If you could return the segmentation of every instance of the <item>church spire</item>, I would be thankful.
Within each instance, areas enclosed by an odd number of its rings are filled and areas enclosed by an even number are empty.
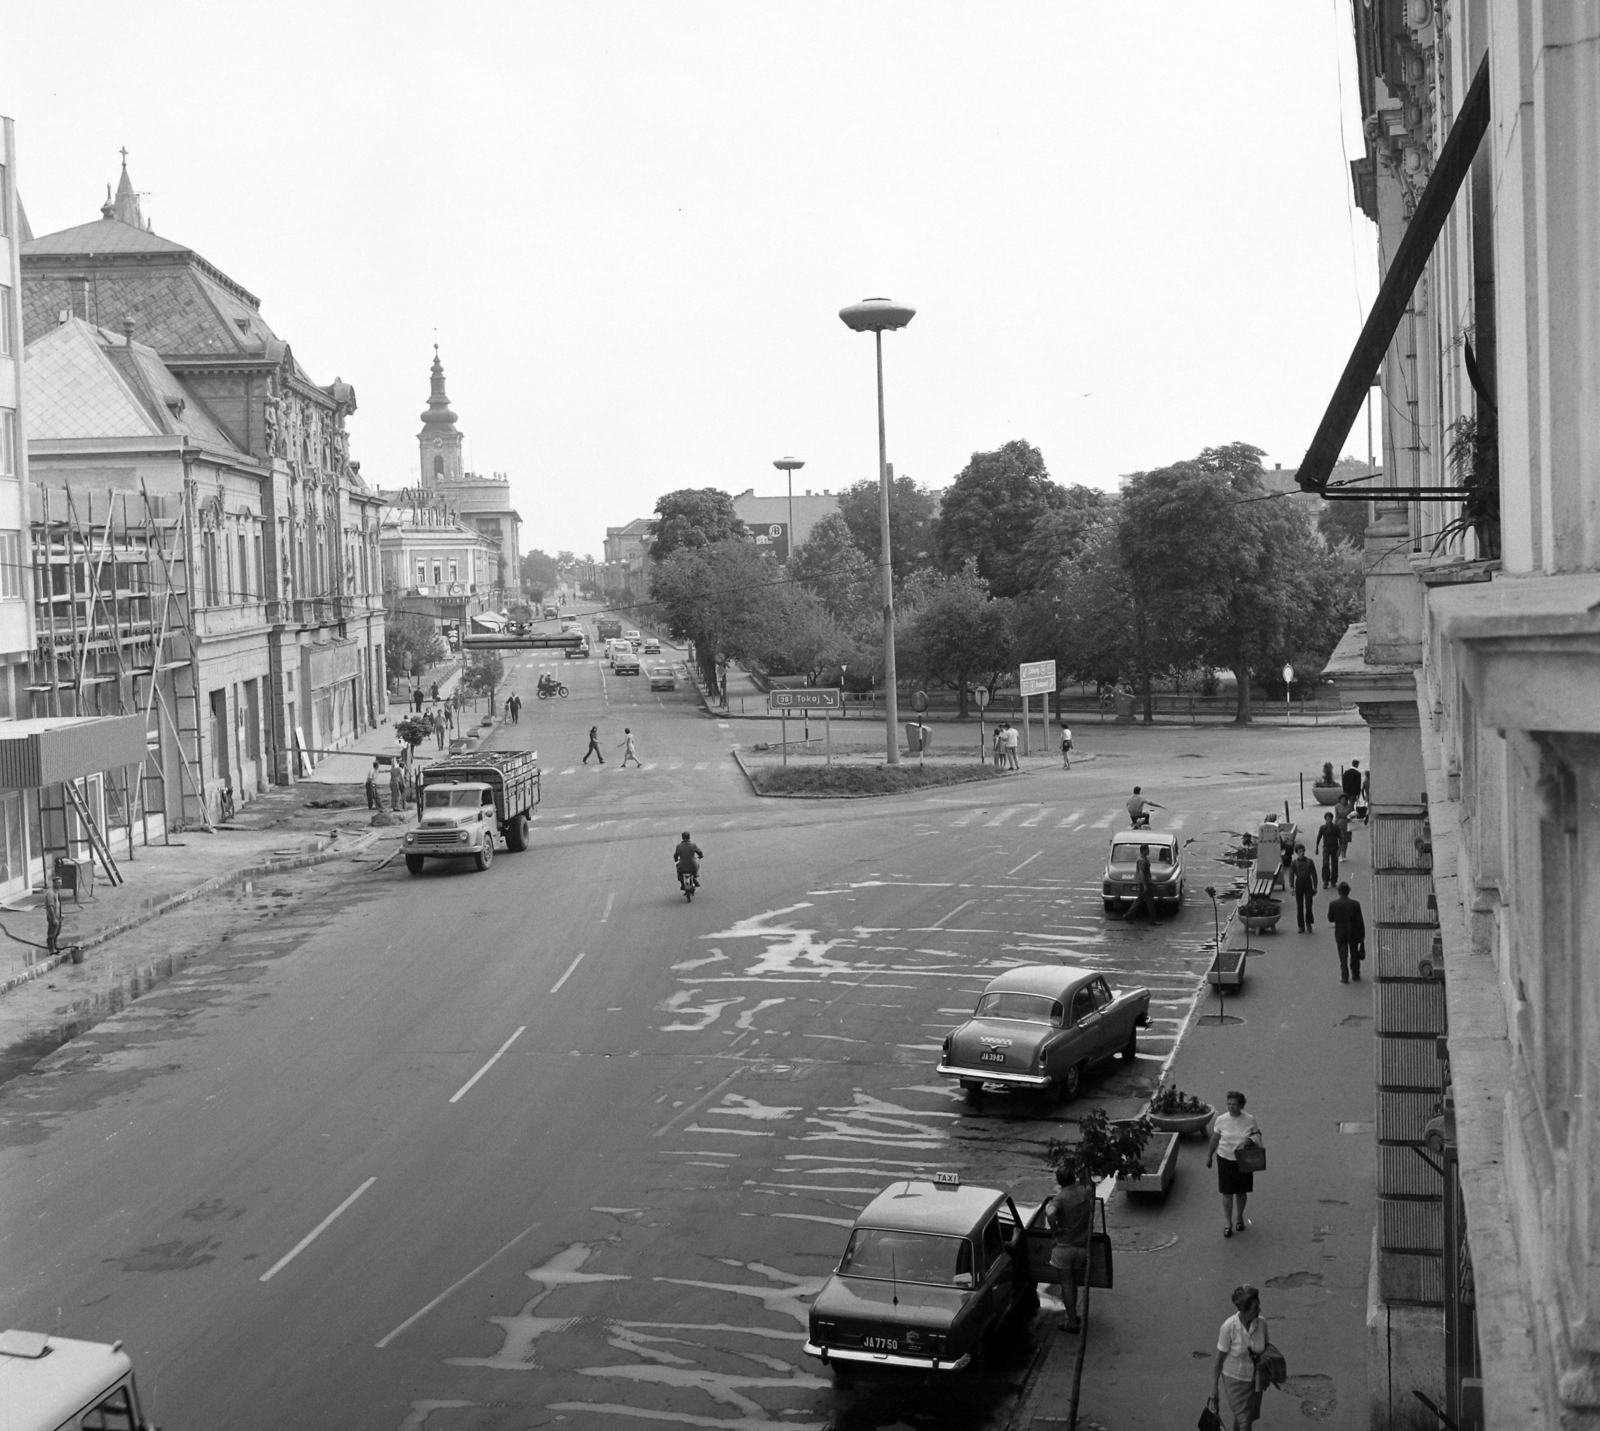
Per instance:
[[[423,489],[434,489],[439,483],[458,482],[464,477],[462,458],[463,436],[457,427],[457,414],[450,408],[445,386],[444,370],[436,344],[431,370],[431,388],[428,406],[421,415],[423,425],[419,435]]]
[[[114,200],[108,199],[108,205],[102,208],[102,214],[106,217],[113,218],[140,229],[144,227],[138,196],[132,185],[127,168],[128,152],[125,147],[120,150],[122,161],[122,169]]]
[[[450,409],[448,397],[446,393],[444,371],[436,344],[431,370],[431,389],[428,407],[421,415],[422,422],[437,427],[453,427],[457,420],[457,415]]]

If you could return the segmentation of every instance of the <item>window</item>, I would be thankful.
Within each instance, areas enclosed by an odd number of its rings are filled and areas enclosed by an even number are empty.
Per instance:
[[[1113,997],[1108,987],[1103,979],[1096,979],[1090,986],[1090,993],[1096,1007],[1105,1007],[1113,1001]]]
[[[1073,997],[1071,1012],[1071,1023],[1075,1024],[1087,1017],[1094,1011],[1094,1003],[1089,987],[1081,988]]]
[[[449,579],[451,583],[457,583],[459,580],[459,566],[458,561],[453,559],[448,562],[449,572]]]
[[[253,535],[254,559],[254,568],[257,579],[257,591],[263,593],[267,590],[265,583],[265,576],[263,562],[263,545],[261,533],[258,528]]]
[[[241,531],[237,538],[238,583],[239,587],[238,599],[242,602],[248,599],[251,591],[250,570],[248,560],[248,545],[246,535]]]
[[[417,585],[420,587],[427,585],[427,565],[426,561],[419,559],[417,562]]]
[[[92,1408],[83,1414],[78,1424],[86,1431],[136,1431],[140,1423],[127,1383],[121,1383]]]
[[[217,534],[214,530],[205,530],[202,535],[202,544],[204,599],[206,605],[214,606],[219,604],[219,556]]]
[[[22,572],[22,549],[20,532],[0,532],[0,599],[20,599],[23,595]]]
[[[995,1264],[1004,1253],[1004,1242],[998,1218],[992,1216],[981,1232],[981,1270],[985,1272]]]
[[[442,564],[438,561],[433,561],[433,573],[434,583],[437,587],[442,581]]]
[[[8,287],[0,285],[0,355],[9,355],[14,351],[13,346],[14,333],[11,302],[12,290]]]
[[[17,475],[16,464],[17,430],[15,410],[0,407],[0,477],[13,477]]]

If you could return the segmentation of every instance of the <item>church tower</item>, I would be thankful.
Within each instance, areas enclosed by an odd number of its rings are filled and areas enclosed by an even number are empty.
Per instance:
[[[425,490],[434,489],[445,483],[461,482],[465,474],[462,457],[463,438],[456,426],[457,416],[450,407],[445,388],[444,372],[436,344],[431,371],[431,392],[427,409],[421,415],[423,426],[419,434],[421,485]]]

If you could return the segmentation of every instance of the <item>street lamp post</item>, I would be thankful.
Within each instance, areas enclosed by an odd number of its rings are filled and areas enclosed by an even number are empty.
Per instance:
[[[793,514],[793,473],[805,465],[804,460],[789,456],[774,460],[773,467],[785,472],[788,482],[788,532],[786,544],[786,564],[793,554],[795,542],[795,528]]]
[[[890,533],[890,499],[884,411],[883,369],[881,340],[883,331],[904,328],[915,315],[914,308],[877,296],[840,309],[840,318],[852,331],[873,333],[875,342],[877,388],[881,539],[880,556],[883,608],[884,646],[884,670],[886,690],[886,761],[892,767],[900,764],[897,736],[897,678],[895,658],[893,592]]]

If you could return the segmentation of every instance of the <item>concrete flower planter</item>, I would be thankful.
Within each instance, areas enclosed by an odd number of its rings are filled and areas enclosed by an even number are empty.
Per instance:
[[[1142,1156],[1146,1170],[1142,1175],[1120,1178],[1117,1186],[1130,1195],[1165,1197],[1174,1179],[1181,1133],[1173,1132],[1160,1132],[1151,1136]]]
[[[1320,806],[1332,806],[1336,804],[1340,796],[1342,788],[1339,784],[1328,785],[1314,784],[1312,788],[1313,797]]]
[[[1207,1104],[1203,1111],[1197,1113],[1179,1114],[1160,1114],[1152,1112],[1147,1115],[1152,1126],[1159,1130],[1176,1134],[1180,1137],[1205,1132],[1215,1114],[1215,1109]]]
[[[1208,984],[1227,990],[1237,990],[1243,985],[1245,973],[1246,951],[1241,948],[1224,948],[1218,951],[1206,975]]]

